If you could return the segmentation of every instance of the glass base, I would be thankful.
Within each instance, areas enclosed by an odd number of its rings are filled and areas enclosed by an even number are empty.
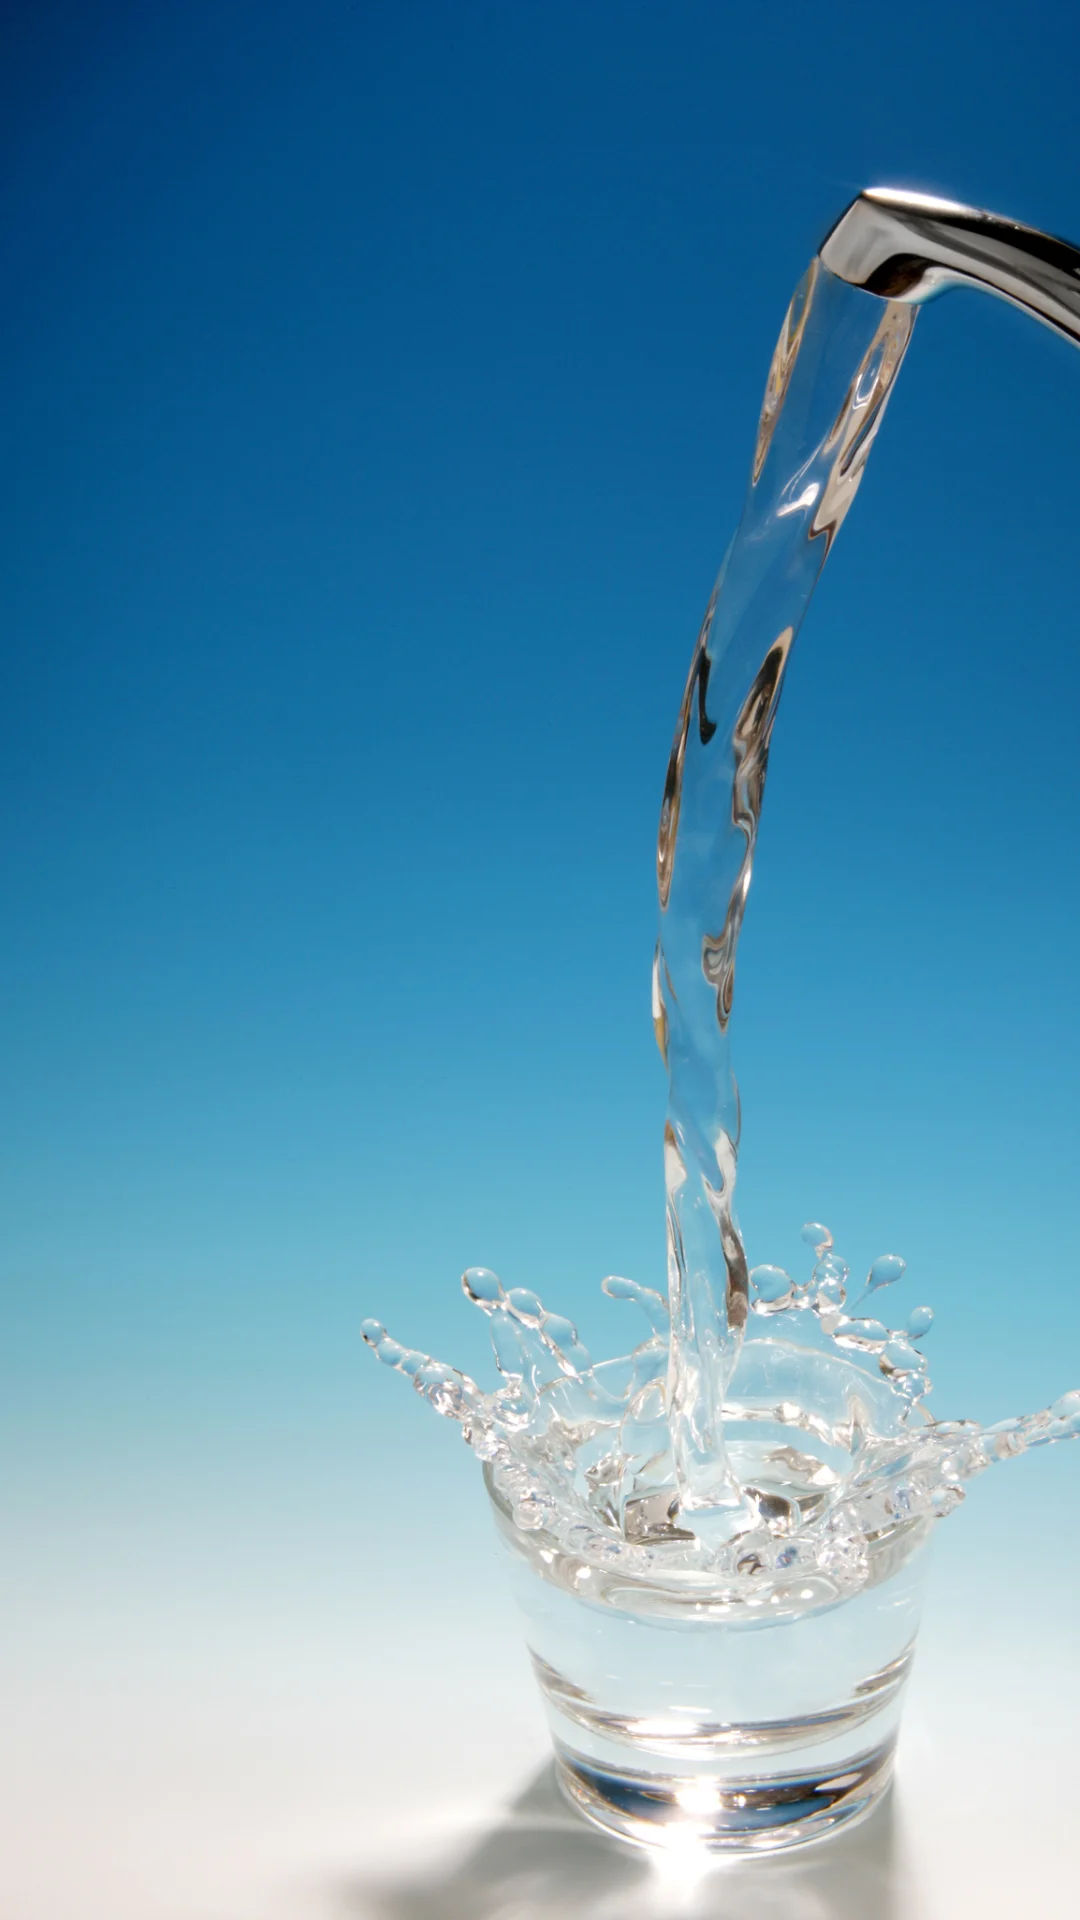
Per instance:
[[[687,1845],[715,1852],[744,1853],[771,1851],[809,1844],[865,1817],[883,1796],[891,1781],[896,1735],[848,1761],[841,1770],[756,1773],[740,1779],[618,1770],[590,1763],[556,1742],[556,1771],[561,1788],[573,1806],[598,1828],[641,1846],[672,1848]]]

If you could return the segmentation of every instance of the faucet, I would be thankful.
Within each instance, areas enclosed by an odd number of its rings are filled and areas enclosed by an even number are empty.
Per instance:
[[[838,279],[887,299],[918,305],[955,285],[973,284],[1011,302],[1080,346],[1080,249],[1039,230],[985,211],[922,193],[876,186],[862,191],[835,223],[818,250],[821,264]]]

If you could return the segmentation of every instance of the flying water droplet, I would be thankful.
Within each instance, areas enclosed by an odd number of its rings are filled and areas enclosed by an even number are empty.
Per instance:
[[[880,1362],[882,1369],[897,1373],[920,1372],[928,1366],[925,1356],[906,1339],[894,1333],[889,1339],[882,1353]]]
[[[906,1334],[913,1340],[921,1339],[930,1329],[934,1320],[933,1310],[927,1306],[918,1306],[911,1312],[906,1323]]]
[[[462,1287],[468,1298],[486,1310],[503,1302],[505,1298],[504,1290],[497,1274],[488,1269],[480,1267],[471,1267],[462,1274]]]
[[[381,1362],[411,1379],[415,1389],[430,1401],[439,1413],[463,1422],[477,1420],[484,1425],[484,1395],[470,1378],[414,1349],[407,1349],[389,1336],[380,1322],[365,1319],[361,1328],[363,1337]]]
[[[546,1340],[550,1342],[557,1355],[573,1372],[582,1373],[592,1368],[591,1355],[581,1342],[575,1324],[566,1317],[552,1313],[545,1313],[543,1321],[543,1332]]]
[[[508,1312],[485,1308],[489,1313],[489,1332],[497,1367],[505,1379],[535,1386],[530,1365],[532,1350],[526,1331]]]
[[[440,1415],[462,1421],[479,1408],[482,1396],[473,1382],[442,1363],[429,1361],[414,1375],[414,1387],[425,1396]]]
[[[807,1222],[802,1227],[800,1236],[803,1242],[811,1246],[821,1255],[833,1246],[833,1237],[829,1229],[821,1223],[815,1222]]]
[[[591,1355],[580,1341],[576,1325],[565,1316],[544,1311],[542,1319],[542,1337],[554,1355],[562,1371],[570,1376],[581,1376],[589,1373],[592,1368]]]
[[[846,1297],[846,1283],[848,1272],[846,1265],[834,1255],[827,1255],[815,1264],[813,1275],[813,1283],[816,1288],[815,1303],[820,1310],[837,1310],[843,1307]]]
[[[832,1336],[839,1345],[869,1351],[882,1350],[889,1338],[889,1332],[882,1322],[872,1319],[841,1317],[836,1326]]]
[[[613,1299],[620,1299],[636,1301],[643,1290],[636,1281],[616,1275],[608,1275],[601,1282],[601,1289],[604,1294]]]
[[[609,1298],[631,1301],[640,1307],[648,1319],[654,1335],[666,1340],[669,1334],[670,1318],[668,1303],[660,1293],[631,1279],[610,1274],[601,1281],[601,1289]]]
[[[751,1270],[749,1278],[753,1296],[753,1306],[760,1312],[778,1312],[789,1303],[794,1293],[794,1284],[790,1276],[781,1268],[763,1264]]]
[[[814,1269],[814,1277],[820,1283],[830,1280],[839,1280],[846,1283],[849,1270],[845,1262],[834,1252],[827,1252],[817,1262]]]
[[[578,1346],[578,1334],[576,1326],[567,1317],[546,1311],[543,1318],[543,1328],[545,1335],[561,1348]]]
[[[526,1288],[514,1288],[505,1294],[505,1299],[517,1319],[530,1327],[539,1328],[544,1320],[544,1309],[537,1295]]]
[[[882,1288],[894,1284],[901,1279],[906,1270],[906,1263],[901,1256],[890,1254],[886,1254],[877,1258],[870,1267],[861,1298]]]

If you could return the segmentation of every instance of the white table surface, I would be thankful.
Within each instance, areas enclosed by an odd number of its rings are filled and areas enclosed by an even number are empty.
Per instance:
[[[418,1540],[389,1552],[376,1514],[336,1539],[319,1511],[301,1525],[299,1504],[248,1524],[224,1510],[203,1527],[171,1515],[139,1528],[87,1509],[47,1548],[35,1536],[16,1553],[6,1608],[0,1897],[2,1920],[612,1920],[976,1920],[1080,1911],[1080,1673],[1075,1582],[1030,1548],[1039,1579],[1024,1606],[1020,1565],[994,1572],[994,1529],[1022,1521],[1025,1485],[1002,1478],[973,1528],[959,1515],[942,1528],[893,1795],[864,1827],[802,1852],[688,1875],[596,1835],[564,1807],[551,1781],[542,1717],[482,1501],[440,1565]]]

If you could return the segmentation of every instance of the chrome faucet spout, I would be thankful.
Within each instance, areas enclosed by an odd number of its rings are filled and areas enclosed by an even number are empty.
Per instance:
[[[951,286],[976,285],[1020,307],[1080,346],[1080,248],[1043,232],[989,212],[917,192],[875,186],[860,193],[828,233],[819,250],[820,263],[839,279],[886,299],[919,304]]]

